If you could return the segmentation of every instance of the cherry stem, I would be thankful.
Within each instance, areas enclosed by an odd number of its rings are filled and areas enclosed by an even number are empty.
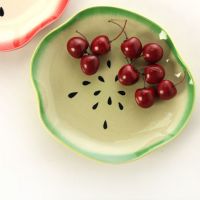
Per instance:
[[[140,58],[144,56],[143,53],[137,58]]]
[[[118,26],[122,29],[124,34],[126,38],[127,40],[128,38],[128,36],[125,30],[123,29],[126,29],[119,24],[113,21],[113,19],[112,19],[107,22],[112,23]],[[127,21],[126,19],[125,24]],[[125,25],[126,27],[126,24]]]
[[[139,66],[135,67],[138,71],[140,69],[143,70],[147,67],[145,66]]]
[[[76,29],[76,33],[80,35],[87,41],[88,41],[86,36],[77,30]]]
[[[111,21],[124,21],[124,19],[113,19],[112,17]]]
[[[144,56],[143,55],[142,53],[139,57],[132,59],[131,60],[131,64],[134,64],[134,62]]]
[[[131,63],[126,56],[125,58],[128,64],[132,64]]]
[[[144,75],[142,73],[142,76],[144,84],[144,88],[146,88],[146,83]]]
[[[176,86],[180,84],[185,80],[186,76],[186,71],[184,71],[184,75],[182,79],[177,83],[174,85]]]
[[[133,63],[135,62],[137,58],[133,58],[135,59],[131,59],[131,64],[135,64]]]
[[[110,41],[110,43],[111,43],[119,38],[123,32],[126,32],[124,31],[127,23],[127,21],[126,19],[123,27],[121,31],[115,38]],[[108,22],[114,23],[113,22],[109,20]]]

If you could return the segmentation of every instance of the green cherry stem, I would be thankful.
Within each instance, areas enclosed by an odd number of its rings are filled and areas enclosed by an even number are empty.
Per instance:
[[[126,56],[125,58],[127,62],[127,64],[131,64],[131,60],[130,62],[129,60]]]
[[[144,84],[144,88],[146,88],[146,81],[143,73],[140,73],[142,76]]]

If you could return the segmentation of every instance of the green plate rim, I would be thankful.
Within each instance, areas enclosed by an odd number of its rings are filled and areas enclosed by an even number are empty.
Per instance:
[[[92,7],[81,11],[77,14],[69,19],[69,20],[53,30],[49,33],[43,38],[33,54],[31,62],[31,77],[37,94],[39,106],[39,110],[41,118],[48,130],[58,139],[63,142],[63,143],[77,152],[87,156],[96,160],[115,164],[137,159],[143,156],[167,143],[179,135],[188,122],[194,107],[195,97],[195,85],[193,77],[180,56],[171,39],[165,30],[155,23],[145,17],[130,11],[124,9],[113,7],[101,6],[96,7]],[[163,30],[167,36],[166,44],[167,43],[178,62],[183,69],[187,71],[186,78],[189,95],[187,105],[182,118],[175,129],[173,130],[171,134],[167,135],[164,139],[138,151],[127,154],[120,155],[116,155],[102,154],[87,151],[75,145],[62,136],[62,133],[59,132],[56,127],[53,126],[49,120],[45,112],[42,96],[39,85],[36,78],[38,67],[38,62],[41,54],[47,43],[59,33],[63,30],[70,26],[71,24],[75,23],[77,19],[97,14],[105,14],[114,13],[118,15],[126,17],[126,16],[138,21],[146,25],[154,31],[154,32],[159,33]]]

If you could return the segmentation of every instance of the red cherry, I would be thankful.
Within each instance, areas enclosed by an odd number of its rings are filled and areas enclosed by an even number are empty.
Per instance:
[[[177,94],[177,90],[174,84],[169,80],[163,80],[158,84],[157,88],[157,92],[160,98],[160,99],[164,100],[168,100],[172,98]]]
[[[81,58],[84,54],[89,46],[89,44],[87,40],[80,37],[74,37],[70,39],[67,43],[67,49],[70,55],[75,58]]]
[[[92,75],[96,73],[98,69],[100,64],[99,59],[97,56],[93,55],[84,55],[81,59],[81,68],[84,73],[88,75]]]
[[[155,63],[159,61],[163,56],[163,50],[161,46],[159,44],[155,43],[148,43],[150,44],[146,44],[143,48],[143,55],[145,60],[149,63]]]
[[[154,64],[147,66],[144,70],[145,77],[145,81],[150,84],[156,84],[162,81],[165,75],[165,71],[163,67],[161,65],[155,64]]]
[[[155,92],[154,88],[150,87],[149,88],[145,88],[137,89],[135,93],[135,98],[136,102],[140,107],[144,108],[148,108],[152,106],[154,104],[156,95]]]
[[[111,48],[110,42],[108,37],[104,35],[99,35],[101,36],[96,36],[98,37],[94,38],[91,44],[91,51],[94,53],[92,54],[99,55],[103,55],[109,52]]]
[[[139,74],[137,70],[134,69],[133,65],[129,64],[124,65],[120,70],[119,69],[118,76],[119,82],[123,85],[131,85],[137,82],[139,78]]]
[[[142,46],[141,41],[137,38],[135,37],[131,37],[131,38],[125,40],[121,45],[121,50],[125,56],[131,59],[135,59],[135,58],[139,57],[142,51]]]

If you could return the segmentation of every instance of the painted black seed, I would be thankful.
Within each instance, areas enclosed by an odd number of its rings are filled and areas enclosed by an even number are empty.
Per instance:
[[[115,80],[116,83],[118,80],[118,75],[116,75]]]
[[[96,92],[95,90],[94,95],[97,96],[102,92],[99,90],[97,91]]]
[[[126,95],[125,91],[118,91],[118,92],[120,95],[125,96]]]
[[[4,15],[4,11],[2,7],[0,7],[0,16],[3,17]]]
[[[68,96],[70,98],[76,97],[75,96],[79,93],[77,92],[71,92],[73,93],[69,93]]]
[[[92,106],[93,111],[94,110],[97,109],[99,103],[98,102]]]
[[[82,84],[85,86],[89,85],[91,82],[87,81],[83,81]]]
[[[107,64],[108,68],[111,68],[111,61],[109,60],[108,59]]]
[[[102,82],[105,82],[103,77],[102,76],[98,76],[98,80]]]
[[[111,97],[109,97],[107,103],[110,105],[112,105],[112,101]]]
[[[106,129],[108,128],[107,121],[105,120],[103,124],[103,128]]]
[[[119,104],[119,109],[122,110],[124,109],[124,107],[119,101],[118,106]]]

